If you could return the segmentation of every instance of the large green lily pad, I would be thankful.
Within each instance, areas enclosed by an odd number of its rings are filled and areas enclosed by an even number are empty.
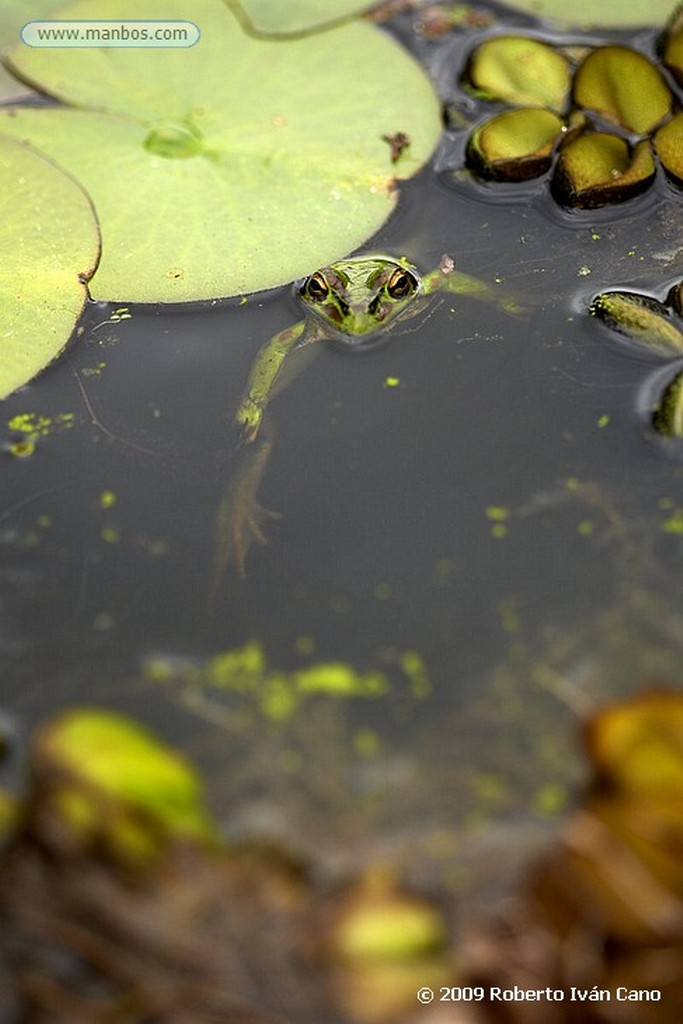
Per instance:
[[[29,21],[48,17],[61,6],[64,6],[64,0],[0,0],[0,51],[16,43],[22,26]],[[0,102],[15,101],[34,94],[34,91],[16,79],[0,64]]]
[[[571,5],[564,0],[507,0],[508,6],[523,10],[537,17],[555,20],[561,23],[579,26],[611,26],[622,28],[640,25],[652,25],[663,24],[675,6],[675,0],[614,0],[572,0]]]
[[[88,198],[77,184],[54,164],[11,139],[0,137],[0,221],[3,227],[0,242],[0,399],[30,380],[63,349],[71,334],[87,299],[86,281],[93,273],[99,253],[99,235],[96,219]]]
[[[679,83],[683,86],[683,4],[676,9],[676,10],[667,27],[668,29],[663,45],[663,61],[672,72]]]
[[[10,52],[10,61],[20,74],[46,92],[81,109],[41,108],[0,111],[0,128],[44,150],[81,181],[93,199],[102,226],[103,258],[90,287],[94,298],[118,301],[167,302],[208,299],[257,291],[289,282],[361,245],[387,218],[396,204],[395,180],[412,175],[429,157],[442,131],[438,99],[419,65],[396,43],[369,23],[352,22],[315,36],[277,41],[249,38],[221,0],[194,0],[190,17],[201,29],[201,40],[190,49],[33,49],[20,45]],[[90,0],[59,12],[61,17],[79,20],[93,18],[187,19],[186,0]],[[393,164],[391,137],[404,133],[411,143]]]
[[[291,34],[315,31],[376,6],[377,0],[294,0],[224,0],[231,8],[240,13],[253,31],[260,34]]]

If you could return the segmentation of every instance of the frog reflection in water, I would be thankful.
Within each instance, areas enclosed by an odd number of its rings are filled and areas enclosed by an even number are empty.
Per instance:
[[[250,446],[242,452],[242,460],[227,489],[218,514],[215,592],[227,563],[233,560],[238,575],[244,579],[246,558],[251,542],[266,543],[262,525],[265,519],[280,516],[258,505],[256,495],[272,449],[272,430],[267,423],[266,410],[269,403],[290,378],[282,370],[288,355],[315,342],[336,339],[352,345],[367,343],[386,330],[423,310],[430,297],[440,292],[466,294],[498,305],[510,314],[522,311],[516,302],[478,279],[456,272],[452,258],[444,256],[436,269],[423,276],[407,259],[370,255],[349,258],[316,271],[303,282],[297,293],[307,312],[305,318],[274,336],[258,353],[235,418],[243,442]]]

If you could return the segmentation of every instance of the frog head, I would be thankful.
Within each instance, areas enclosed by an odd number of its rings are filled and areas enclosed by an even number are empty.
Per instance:
[[[420,292],[421,280],[417,269],[405,259],[395,259],[379,256],[351,257],[320,269],[307,278],[298,291],[298,296],[314,314],[336,333],[357,338],[371,334],[397,318],[412,302]]]

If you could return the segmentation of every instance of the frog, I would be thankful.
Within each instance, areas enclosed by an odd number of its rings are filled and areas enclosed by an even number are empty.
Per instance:
[[[335,341],[358,348],[377,343],[386,333],[421,312],[435,295],[446,293],[465,295],[494,304],[511,314],[522,313],[522,308],[513,297],[472,276],[456,271],[453,258],[446,253],[433,270],[424,274],[405,256],[395,257],[372,253],[348,258],[317,269],[296,286],[295,295],[304,308],[304,317],[273,336],[258,352],[234,418],[240,445],[249,450],[228,486],[220,506],[216,526],[217,545],[215,565],[217,574],[221,577],[228,562],[233,560],[238,577],[246,578],[246,557],[252,543],[267,544],[264,526],[266,519],[279,518],[279,514],[259,506],[256,496],[273,448],[274,432],[267,415],[269,404],[291,378],[285,371],[285,364],[293,354],[318,342]]]

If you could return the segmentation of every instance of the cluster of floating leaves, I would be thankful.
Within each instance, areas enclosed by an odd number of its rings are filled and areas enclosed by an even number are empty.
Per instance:
[[[496,36],[483,42],[471,54],[465,74],[465,88],[486,101],[509,104],[513,108],[494,115],[473,130],[467,148],[467,162],[477,175],[488,180],[515,182],[538,177],[553,168],[551,190],[559,202],[570,207],[593,208],[626,200],[648,189],[657,173],[657,160],[674,183],[683,184],[683,119],[677,87],[683,82],[683,11],[679,11],[668,27],[661,44],[664,73],[642,53],[626,46],[608,45],[595,48],[553,46],[529,36]]]
[[[683,280],[673,286],[663,302],[649,295],[617,290],[601,293],[592,301],[590,312],[599,318],[610,328],[670,360],[678,358],[672,374],[668,369],[663,383],[657,373],[654,390],[647,388],[645,412],[653,428],[666,439],[683,439],[683,369],[679,361],[683,354]]]
[[[190,1024],[219,1019],[229,1024],[335,1020],[358,1024],[410,1024],[425,1018],[414,997],[425,984],[437,992],[457,986],[563,990],[563,999],[552,1003],[554,1024],[627,1024],[637,1001],[651,1024],[675,1024],[683,1007],[683,697],[674,691],[653,690],[598,712],[584,724],[584,746],[593,774],[582,801],[498,912],[465,926],[454,940],[458,909],[452,890],[442,883],[417,887],[389,855],[342,877],[330,877],[309,859],[261,841],[229,846],[209,815],[201,781],[186,760],[129,718],[96,708],[67,710],[38,730],[31,745],[28,791],[23,799],[0,794],[0,951],[3,975],[0,1008],[4,1020],[138,1023],[156,1018]],[[533,1000],[493,1001],[460,1004],[458,1021],[529,1024],[541,1019]],[[660,993],[644,1009],[642,992]]]

